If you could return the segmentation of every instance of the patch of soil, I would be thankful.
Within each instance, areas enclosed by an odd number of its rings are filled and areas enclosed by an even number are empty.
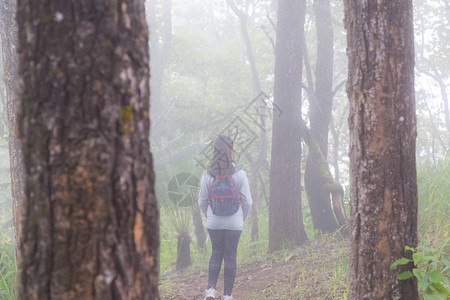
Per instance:
[[[332,235],[324,235],[317,239],[307,242],[300,247],[291,251],[283,251],[267,257],[261,260],[247,263],[238,266],[233,295],[233,300],[262,299],[281,300],[298,299],[342,299],[347,290],[348,283],[347,276],[347,264],[348,242]],[[160,287],[161,298],[169,300],[176,299],[203,300],[206,287],[208,274],[206,268],[193,267],[173,277],[162,280]],[[220,299],[223,289],[223,267],[216,287],[218,294],[216,299]]]

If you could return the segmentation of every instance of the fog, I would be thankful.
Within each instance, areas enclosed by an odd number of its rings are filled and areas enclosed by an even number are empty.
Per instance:
[[[242,0],[217,1],[146,0],[146,17],[150,33],[150,107],[151,130],[150,142],[156,179],[155,190],[160,209],[160,277],[165,280],[183,272],[186,267],[207,268],[211,252],[205,217],[198,208],[201,175],[210,167],[213,154],[213,144],[219,135],[229,136],[234,142],[234,163],[246,172],[253,195],[253,214],[245,222],[238,253],[238,264],[259,260],[266,254],[269,246],[269,214],[271,187],[270,177],[273,125],[276,120],[296,115],[306,122],[302,130],[299,119],[291,125],[301,131],[310,130],[315,134],[311,124],[312,104],[319,90],[327,90],[332,99],[331,114],[326,137],[316,141],[326,143],[325,160],[331,179],[342,187],[342,202],[348,215],[350,197],[349,134],[348,122],[349,102],[346,90],[348,70],[346,31],[344,27],[344,9],[342,1],[331,1],[331,27],[316,29],[316,16],[312,0],[306,1],[300,89],[299,112],[274,102],[276,25],[277,21],[277,1],[267,0],[252,1]],[[415,76],[415,91],[417,122],[416,159],[418,168],[448,163],[448,151],[450,147],[450,123],[448,101],[450,78],[450,9],[447,1],[414,0],[414,20],[416,61]],[[1,110],[0,131],[0,238],[11,241],[13,235],[11,183],[8,144],[10,140],[6,102],[7,92],[3,78],[4,56],[0,61]],[[301,195],[302,224],[308,239],[313,241],[328,230],[319,230],[314,222],[305,186],[305,170],[311,145],[303,138],[301,142],[298,189]],[[318,35],[325,34],[319,30],[328,31],[332,29],[330,50],[332,58],[330,87],[319,86]],[[333,207],[331,193],[327,193],[328,207]],[[339,221],[332,219],[333,226],[338,227]]]
[[[162,257],[170,259],[161,263],[161,272],[165,275],[173,273],[174,244],[170,242],[177,234],[171,229],[173,224],[195,237],[190,208],[174,208],[173,203],[179,200],[170,182],[180,175],[192,174],[194,183],[198,183],[211,158],[211,142],[220,134],[226,134],[237,139],[236,164],[248,170],[258,155],[261,133],[267,137],[266,160],[260,167],[258,180],[260,184],[258,193],[259,217],[268,220],[269,175],[272,120],[284,109],[273,106],[275,24],[277,19],[275,1],[236,1],[236,5],[247,21],[244,25],[227,1],[191,1],[187,3],[180,1],[172,1],[171,19],[160,2],[155,16],[158,26],[151,31],[160,38],[153,37],[151,48],[152,57],[160,58],[163,62],[153,60],[152,65],[163,68],[162,82],[152,81],[152,90],[161,89],[161,93],[152,94],[153,106],[151,140],[157,176],[157,191],[161,206]],[[445,126],[445,113],[443,98],[449,90],[439,88],[440,80],[448,87],[450,74],[448,36],[432,24],[448,24],[448,11],[437,11],[443,5],[416,1],[415,18],[416,49],[416,92],[418,127],[417,158],[418,163],[435,164],[445,157],[449,147],[449,133]],[[349,142],[347,118],[349,105],[344,83],[347,75],[346,37],[343,22],[343,7],[341,2],[332,1],[333,37],[333,105],[328,144],[328,161],[333,175],[345,189],[344,203],[348,206],[349,170],[348,146]],[[308,88],[314,80],[317,50],[317,41],[312,2],[308,0],[305,21],[306,60],[303,70],[302,117],[308,124],[310,110]],[[188,198],[196,207],[197,187],[181,187],[185,182],[177,182],[182,203]],[[309,237],[313,234],[307,197],[304,191],[302,196],[304,221]],[[263,106],[267,115],[264,131],[253,114],[258,106]],[[253,58],[248,53],[243,26],[249,35]],[[308,148],[303,141],[303,173]],[[267,239],[254,244],[263,249],[267,246]],[[247,222],[244,232],[249,233],[251,225]],[[192,251],[197,252],[198,245],[192,245]],[[154,68],[152,78],[159,78]],[[255,69],[251,68],[254,57]],[[166,217],[165,210],[172,212]],[[174,210],[179,219],[175,221]],[[261,226],[267,226],[267,222],[263,222]]]

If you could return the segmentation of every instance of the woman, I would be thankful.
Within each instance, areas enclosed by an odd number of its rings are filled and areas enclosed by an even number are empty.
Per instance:
[[[209,264],[208,283],[205,300],[211,300],[215,299],[216,289],[216,285],[221,268],[222,260],[224,260],[224,291],[222,299],[227,300],[232,300],[232,293],[236,272],[236,260],[238,244],[241,233],[243,229],[243,222],[247,219],[252,203],[248,180],[245,171],[234,165],[234,155],[233,142],[228,136],[219,136],[214,143],[213,158],[210,167],[204,173],[201,180],[198,203],[201,210],[207,219],[207,227],[212,245],[212,252]],[[232,196],[223,195],[216,199],[215,193],[219,190],[226,190],[230,191],[230,195],[234,195],[234,186],[222,189],[217,183],[222,180],[232,185],[235,184],[237,189],[236,197],[239,200],[233,200],[232,205],[240,206],[231,209],[231,212],[226,212],[220,209],[220,202],[224,202],[227,197],[232,198]]]

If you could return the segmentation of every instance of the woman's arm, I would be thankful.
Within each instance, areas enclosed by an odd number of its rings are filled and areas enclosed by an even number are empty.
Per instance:
[[[241,196],[243,213],[244,221],[246,220],[249,214],[252,205],[252,201],[249,184],[245,171],[244,172],[243,170],[238,173],[240,185],[239,193]]]
[[[198,204],[200,209],[206,217],[207,211],[207,207],[209,199],[209,187],[208,189],[209,184],[208,183],[209,181],[207,172],[205,171],[202,176],[200,184],[200,190],[198,200]]]

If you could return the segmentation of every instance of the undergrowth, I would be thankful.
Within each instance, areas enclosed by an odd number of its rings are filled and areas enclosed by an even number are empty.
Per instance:
[[[15,281],[17,274],[17,266],[15,252],[15,246],[12,238],[4,234],[0,233],[0,299],[5,300],[11,300],[16,299]]]
[[[310,241],[301,247],[290,251],[280,251],[267,256],[268,236],[268,217],[267,210],[262,207],[259,222],[259,241],[252,241],[248,224],[244,229],[238,249],[238,267],[266,264],[272,266],[281,263],[290,264],[284,261],[291,255],[299,257],[308,256],[312,265],[307,269],[293,266],[292,271],[284,276],[284,280],[272,285],[263,293],[267,299],[304,296],[327,295],[345,300],[348,289],[348,254],[349,250],[347,242],[336,236],[331,239],[313,230],[305,197],[303,210],[305,227]],[[440,266],[445,266],[445,262],[449,262],[450,244],[450,204],[450,158],[448,157],[435,166],[421,164],[418,168],[419,213],[418,229],[420,242],[419,248],[428,249],[435,254]],[[16,293],[14,283],[17,273],[12,228],[6,227],[0,222],[2,229],[0,233],[0,298],[5,300],[16,299]],[[177,242],[175,229],[168,220],[169,216],[161,209],[161,237],[160,270],[162,278],[169,278],[176,274],[175,269]],[[205,249],[199,249],[196,244],[196,239],[193,235],[191,247],[191,253],[194,267],[206,270],[211,252],[208,241]],[[174,290],[168,285],[164,285],[159,287],[165,296],[174,294]],[[448,280],[450,276],[449,268],[442,267],[440,270]],[[2,211],[0,221],[6,213]]]
[[[239,244],[237,261],[240,269],[256,265],[281,263],[290,254],[298,255],[310,251],[311,255],[323,256],[319,263],[305,270],[301,270],[297,273],[285,274],[289,281],[277,282],[264,292],[268,299],[291,297],[295,299],[301,295],[311,297],[326,295],[333,298],[346,299],[349,285],[348,274],[349,265],[348,260],[349,249],[348,242],[339,242],[343,239],[338,236],[329,239],[331,250],[326,247],[310,248],[306,245],[291,251],[280,251],[267,256],[268,236],[268,213],[261,213],[259,223],[259,241],[251,241],[249,224],[246,224]],[[425,164],[418,166],[418,192],[419,200],[418,223],[419,247],[429,249],[438,255],[437,259],[442,265],[449,260],[450,204],[450,158],[448,157],[433,166]],[[166,238],[162,243],[161,254],[161,273],[163,279],[176,274],[173,267],[176,256],[176,241],[171,242],[174,236],[167,231],[161,234]],[[195,236],[191,247],[194,267],[207,270],[210,253],[210,247],[208,241],[206,249],[199,250],[195,245]],[[313,229],[306,198],[303,198],[303,210],[305,227],[311,244],[322,242],[324,238],[318,232]],[[449,268],[443,270],[444,275],[449,278]],[[166,285],[164,289],[169,293],[175,293]],[[262,299],[259,292],[254,299]],[[164,216],[161,221],[164,223]]]

